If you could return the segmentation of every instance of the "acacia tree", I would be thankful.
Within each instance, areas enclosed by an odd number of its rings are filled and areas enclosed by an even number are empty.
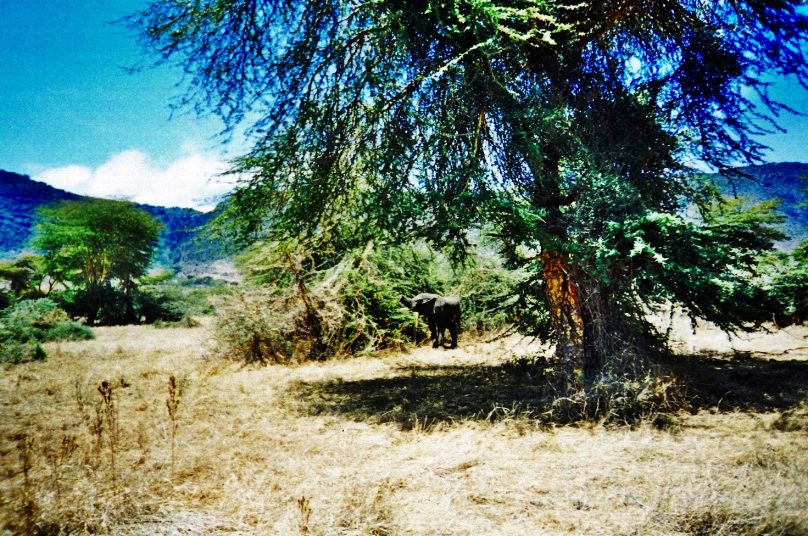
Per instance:
[[[249,118],[255,147],[235,167],[248,177],[231,193],[224,213],[246,237],[267,234],[352,242],[383,234],[389,238],[418,237],[464,249],[467,229],[483,224],[491,226],[510,262],[531,268],[536,276],[521,298],[536,311],[543,302],[550,314],[532,316],[533,331],[553,337],[563,362],[597,373],[607,358],[654,342],[644,318],[647,306],[668,300],[731,329],[762,316],[760,292],[749,280],[754,253],[771,246],[772,233],[749,234],[751,224],[725,227],[715,221],[687,219],[678,214],[685,203],[696,201],[709,206],[709,192],[693,179],[687,164],[699,161],[718,169],[759,160],[764,148],[752,136],[778,128],[773,119],[787,108],[769,98],[768,73],[793,75],[805,86],[808,19],[796,0],[659,1],[621,0],[420,0],[250,0],[178,0],[154,2],[128,21],[161,62],[174,62],[186,69],[188,86],[182,102],[221,115],[229,130]]]
[[[62,284],[76,286],[89,298],[86,312],[89,324],[94,322],[106,296],[114,284],[120,287],[124,303],[123,320],[129,322],[134,320],[134,297],[136,278],[144,274],[156,250],[162,225],[144,211],[125,201],[95,199],[84,201],[65,201],[39,209],[31,245],[42,253],[45,271]]]

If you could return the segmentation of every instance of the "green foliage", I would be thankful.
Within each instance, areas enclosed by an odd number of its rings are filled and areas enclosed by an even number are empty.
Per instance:
[[[2,320],[5,328],[19,333],[30,332],[34,338],[41,342],[46,342],[56,340],[84,340],[93,338],[92,331],[71,321],[69,317],[57,304],[54,300],[47,298],[21,301],[3,313]]]
[[[278,278],[299,289],[317,286],[316,274],[339,265],[346,276],[366,259],[358,253],[367,242],[408,244],[420,238],[441,249],[452,245],[454,265],[470,248],[469,229],[491,226],[509,268],[525,269],[516,300],[518,320],[533,332],[558,341],[559,357],[586,363],[587,373],[602,372],[611,357],[650,353],[664,343],[644,319],[649,308],[669,300],[730,330],[761,321],[773,306],[754,279],[757,256],[771,246],[775,234],[769,206],[745,211],[727,204],[707,207],[701,220],[678,215],[691,202],[708,203],[717,197],[687,167],[697,160],[717,169],[761,159],[763,146],[752,137],[786,109],[769,97],[768,74],[787,74],[808,82],[808,16],[796,0],[777,2],[641,2],[515,1],[333,2],[287,2],[267,8],[210,2],[152,2],[129,22],[162,61],[177,61],[189,76],[188,101],[219,114],[232,129],[247,115],[256,117],[254,147],[234,168],[244,178],[228,199],[220,218],[247,241],[306,242],[318,255],[294,261],[297,277],[279,269]],[[355,286],[372,290],[353,303],[364,310],[384,309],[388,294],[371,280],[355,279]],[[321,350],[329,345],[312,301],[302,309]],[[368,322],[357,333],[385,332],[386,325]],[[376,336],[356,337],[356,348]],[[362,279],[377,272],[362,268]]]
[[[213,308],[208,299],[210,292],[207,288],[195,288],[184,286],[173,280],[164,280],[150,284],[142,284],[138,289],[136,300],[136,308],[139,319],[146,324],[159,323],[165,324],[178,323],[190,324],[192,317],[213,314]]]
[[[0,329],[0,363],[5,363],[16,364],[34,361],[40,361],[46,359],[47,354],[39,342],[32,338],[15,338],[4,329]]]
[[[255,245],[242,256],[241,263],[253,285],[261,289],[237,294],[219,305],[218,338],[226,355],[248,362],[287,362],[373,352],[425,340],[429,337],[428,326],[402,305],[399,299],[423,292],[460,295],[464,330],[479,332],[503,327],[513,322],[508,300],[513,295],[516,278],[490,258],[471,259],[461,270],[453,271],[447,258],[423,245],[377,247],[371,241],[362,248],[349,251],[339,260],[319,269],[314,267],[311,255],[305,255],[302,247],[269,243]]]
[[[129,281],[143,274],[152,260],[162,226],[149,215],[128,202],[97,199],[89,201],[65,201],[53,206],[41,207],[38,212],[39,217],[32,245],[43,253],[50,274],[62,282],[91,286],[98,286],[114,280]]]
[[[776,202],[765,202],[750,206],[743,200],[724,200],[705,209],[702,221],[694,221],[678,215],[650,214],[634,221],[627,221],[616,233],[624,251],[614,252],[630,262],[630,268],[636,272],[635,282],[639,299],[648,307],[671,302],[682,307],[692,316],[706,319],[727,330],[744,329],[770,319],[779,306],[767,292],[758,276],[758,264],[760,256],[771,249],[774,242],[785,237],[775,226],[783,220],[776,210]]]
[[[60,340],[83,340],[95,338],[92,331],[85,327],[70,320],[67,314],[51,299],[43,298],[42,299],[21,301],[3,312],[0,316],[0,362],[18,363],[43,359],[47,355],[39,343]]]
[[[59,300],[61,306],[74,318],[79,318],[89,325],[120,325],[133,322],[132,318],[127,313],[128,298],[120,288],[116,288],[109,284],[104,284],[72,289],[62,292],[54,297]]]
[[[493,193],[505,193],[509,204],[527,201],[537,214],[545,210],[555,219],[569,194],[577,198],[575,176],[557,171],[588,153],[601,170],[619,170],[620,180],[640,189],[657,205],[675,198],[676,182],[668,183],[682,162],[695,158],[721,168],[735,159],[755,159],[762,147],[748,135],[784,109],[770,98],[763,72],[772,71],[808,78],[805,56],[805,15],[792,0],[760,7],[752,1],[701,4],[683,1],[668,4],[544,1],[525,6],[518,2],[465,0],[457,2],[425,1],[411,6],[389,1],[358,3],[324,2],[290,2],[267,9],[216,2],[153,2],[128,21],[160,61],[177,62],[189,76],[186,101],[219,114],[233,128],[249,113],[257,118],[255,148],[238,166],[252,177],[233,193],[223,215],[251,240],[257,232],[293,235],[334,228],[346,213],[393,233],[418,234],[439,243],[463,243],[463,233],[484,211],[480,200]],[[756,110],[747,87],[759,93],[764,106]]]
[[[163,227],[147,213],[127,202],[98,199],[89,201],[68,201],[40,208],[32,245],[43,253],[45,271],[56,281],[74,286],[77,290],[73,296],[71,308],[74,314],[85,317],[90,325],[98,321],[109,324],[134,322],[133,296],[137,278],[145,273],[156,250],[160,231]]]
[[[464,266],[454,277],[451,286],[451,293],[462,297],[462,311],[463,329],[467,331],[481,333],[499,329],[513,324],[519,321],[517,303],[519,296],[518,285],[523,281],[525,273],[506,270],[495,256],[478,256]]]
[[[792,253],[779,252],[768,257],[762,261],[761,270],[764,275],[763,281],[767,286],[767,294],[777,302],[778,306],[773,317],[778,324],[783,325],[808,322],[808,240],[804,240]]]
[[[53,287],[53,283],[44,271],[44,263],[42,258],[34,255],[23,255],[13,261],[0,261],[0,280],[7,281],[7,290],[3,290],[0,294],[5,296],[5,307],[17,299],[30,299],[49,294]],[[47,290],[42,288],[47,281]],[[0,309],[5,308],[0,302]]]

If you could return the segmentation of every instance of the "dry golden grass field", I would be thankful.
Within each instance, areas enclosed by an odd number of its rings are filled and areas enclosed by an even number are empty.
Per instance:
[[[683,329],[671,367],[691,398],[691,408],[660,428],[650,425],[605,427],[597,424],[548,428],[531,417],[529,382],[513,380],[504,364],[530,349],[529,341],[513,337],[492,342],[462,340],[457,351],[422,348],[412,352],[292,366],[244,367],[215,356],[205,326],[194,328],[161,329],[139,326],[95,329],[96,341],[48,344],[48,361],[0,368],[0,530],[7,534],[107,533],[125,535],[250,534],[374,535],[713,534],[808,534],[808,328],[793,328],[731,340],[714,330],[702,329],[696,337]]]

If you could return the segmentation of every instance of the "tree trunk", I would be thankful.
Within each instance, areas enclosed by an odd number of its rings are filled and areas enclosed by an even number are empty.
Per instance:
[[[129,324],[130,323],[138,324],[139,322],[135,314],[134,303],[134,295],[135,283],[128,277],[123,280],[122,285],[123,289],[125,310],[124,313],[124,321]]]
[[[570,369],[585,369],[584,334],[584,319],[582,311],[581,293],[575,277],[574,268],[569,266],[567,256],[559,251],[546,250],[541,253],[542,265],[542,273],[545,285],[545,290],[549,305],[552,326],[555,332],[557,341],[556,356]]]

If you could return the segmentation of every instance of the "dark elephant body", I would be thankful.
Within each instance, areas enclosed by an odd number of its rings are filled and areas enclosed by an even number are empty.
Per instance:
[[[451,348],[456,348],[461,319],[460,297],[454,296],[443,296],[427,293],[422,293],[411,299],[401,298],[401,302],[411,310],[426,317],[434,347],[437,348],[443,344],[445,330],[449,330],[451,337]]]

